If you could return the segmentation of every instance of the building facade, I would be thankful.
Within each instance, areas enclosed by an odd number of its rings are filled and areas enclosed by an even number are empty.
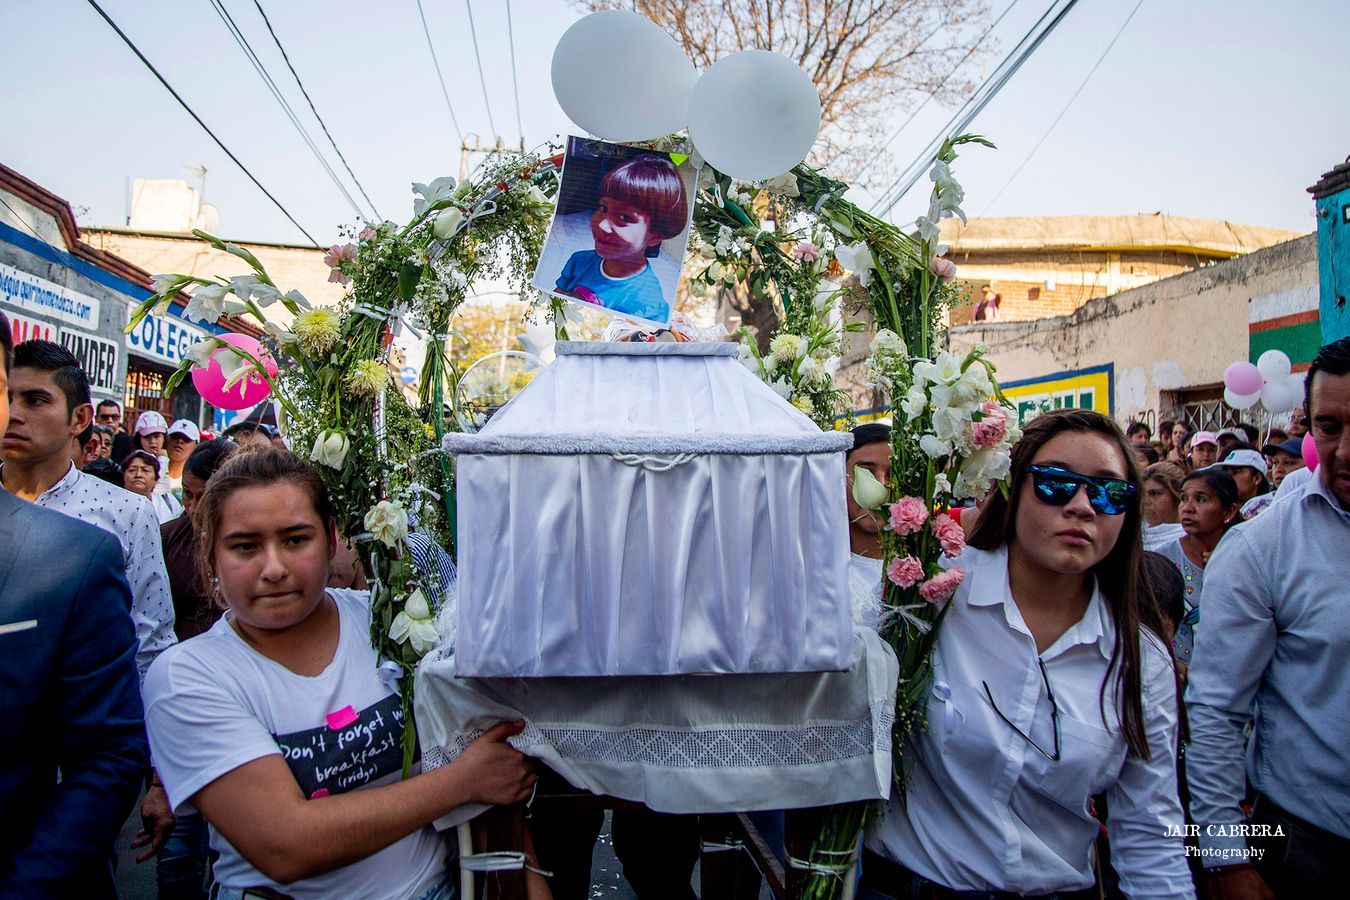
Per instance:
[[[164,318],[148,316],[128,334],[125,330],[132,310],[150,295],[150,272],[121,257],[86,243],[67,201],[0,164],[0,307],[11,320],[15,341],[40,338],[60,343],[80,359],[89,378],[94,400],[113,399],[123,404],[128,429],[141,411],[156,410],[171,418],[183,418],[208,427],[214,413],[186,380],[168,397],[163,387],[194,342],[209,335],[237,331],[257,336],[260,332],[243,323],[226,320],[208,325],[186,320],[181,313],[187,300],[180,296]]]

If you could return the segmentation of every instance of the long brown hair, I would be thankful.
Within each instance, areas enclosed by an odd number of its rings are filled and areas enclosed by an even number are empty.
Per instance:
[[[198,537],[196,563],[203,583],[210,584],[215,540],[220,529],[225,503],[231,495],[241,489],[287,483],[295,484],[305,492],[321,522],[330,530],[334,517],[330,496],[320,476],[308,462],[292,452],[271,447],[255,446],[240,449],[229,455],[210,478],[193,514],[193,528]]]
[[[1108,668],[1099,691],[1099,704],[1105,725],[1105,693],[1113,672],[1117,673],[1117,712],[1119,725],[1130,751],[1144,760],[1150,759],[1142,709],[1141,628],[1146,627],[1161,638],[1163,633],[1160,613],[1148,581],[1142,547],[1141,471],[1122,431],[1110,418],[1090,410],[1064,409],[1044,413],[1027,424],[1021,439],[1012,449],[1009,497],[996,491],[991,495],[967,543],[982,550],[997,550],[1011,544],[1023,486],[1029,475],[1029,468],[1040,449],[1058,434],[1080,432],[1099,435],[1118,447],[1126,468],[1126,479],[1137,486],[1137,494],[1123,515],[1124,521],[1119,537],[1107,555],[1090,570],[1108,603],[1115,629],[1115,639]]]

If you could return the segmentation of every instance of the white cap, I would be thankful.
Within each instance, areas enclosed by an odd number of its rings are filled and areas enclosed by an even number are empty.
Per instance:
[[[1267,467],[1264,457],[1259,451],[1252,449],[1240,449],[1231,451],[1224,460],[1213,465],[1227,467],[1250,467],[1260,472],[1263,476],[1267,474]]]
[[[168,429],[167,433],[170,437],[175,434],[181,434],[190,440],[195,442],[200,440],[200,432],[197,425],[186,419],[177,419],[172,423]]]
[[[135,435],[145,435],[157,433],[163,433],[167,431],[167,423],[163,415],[156,411],[147,411],[140,414],[136,422]]]

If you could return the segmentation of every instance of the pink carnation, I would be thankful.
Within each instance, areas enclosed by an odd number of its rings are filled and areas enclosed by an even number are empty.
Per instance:
[[[378,237],[376,229],[371,227],[367,227],[362,229],[358,236],[358,239],[363,242],[372,241]]]
[[[902,588],[909,588],[923,579],[924,571],[922,564],[913,556],[907,556],[902,558],[897,558],[891,563],[887,574],[891,582]]]
[[[991,448],[998,446],[1005,436],[1007,423],[1006,412],[1000,404],[991,400],[983,404],[981,411],[984,416],[981,420],[973,423],[972,428],[972,440],[976,447]]]
[[[944,513],[935,517],[930,524],[933,534],[938,539],[944,554],[951,559],[959,555],[965,546],[965,534],[960,524],[950,516]]]
[[[891,528],[897,535],[904,536],[915,533],[920,530],[929,514],[928,507],[922,498],[911,496],[901,498],[889,507],[889,523]]]
[[[339,266],[341,262],[348,260],[353,260],[357,258],[358,249],[356,245],[351,243],[343,245],[333,245],[323,259],[324,264],[332,268]]]
[[[936,604],[951,597],[955,592],[964,579],[964,569],[954,568],[946,571],[924,582],[919,589],[921,597],[930,604]]]
[[[330,272],[328,279],[328,283],[337,283],[345,286],[351,282],[351,278],[337,268],[333,268]]]
[[[794,258],[800,261],[809,262],[814,262],[818,260],[820,256],[819,248],[812,242],[807,241],[796,244],[792,251]]]
[[[931,272],[938,277],[946,279],[951,279],[956,275],[957,267],[955,263],[948,259],[940,257],[934,257],[930,262],[929,267]]]

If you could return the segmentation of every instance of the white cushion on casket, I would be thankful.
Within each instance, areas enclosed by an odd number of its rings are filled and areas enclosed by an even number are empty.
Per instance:
[[[456,455],[460,581],[455,661],[457,674],[476,677],[778,672],[840,670],[849,663],[851,628],[844,456],[852,436],[822,431],[737,362],[734,343],[558,343],[557,358],[474,435],[446,435],[444,447]]]

